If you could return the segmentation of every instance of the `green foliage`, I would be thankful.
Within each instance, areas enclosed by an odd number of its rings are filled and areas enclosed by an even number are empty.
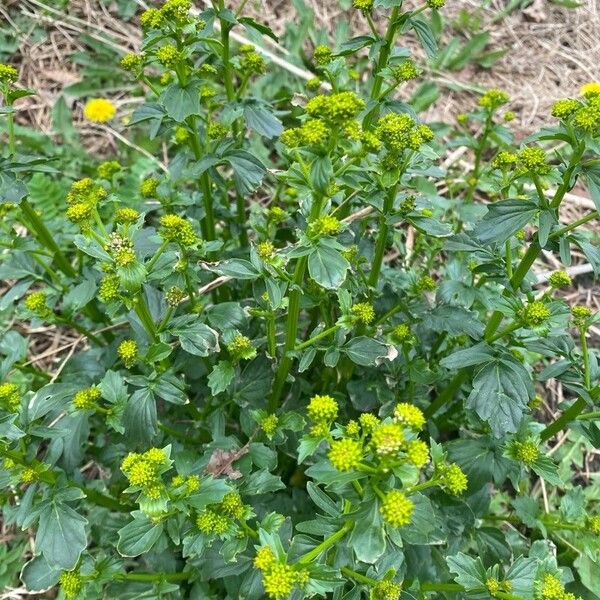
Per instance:
[[[468,43],[439,49],[442,0],[409,10],[396,0],[353,1],[371,25],[370,33],[347,40],[341,26],[332,49],[319,43],[307,62],[315,78],[306,84],[268,62],[257,46],[236,44],[231,31],[240,30],[257,42],[275,37],[269,27],[227,9],[221,1],[194,17],[187,0],[170,0],[140,14],[144,37],[141,54],[122,58],[94,38],[84,40],[89,50],[74,57],[87,76],[67,92],[87,97],[83,117],[109,127],[125,116],[130,144],[118,145],[117,157],[87,157],[63,96],[52,111],[57,143],[14,122],[24,91],[10,66],[0,64],[0,85],[8,142],[0,159],[3,247],[0,276],[10,284],[0,303],[4,335],[0,343],[0,482],[3,524],[12,534],[0,551],[0,584],[11,588],[19,578],[32,594],[58,586],[58,598],[203,598],[377,600],[448,598],[523,600],[572,600],[599,596],[600,526],[597,483],[573,479],[572,469],[583,467],[583,449],[600,448],[598,356],[587,340],[599,316],[584,306],[569,306],[559,288],[570,285],[569,274],[557,271],[546,286],[536,280],[534,264],[544,251],[567,265],[574,245],[600,273],[600,256],[594,235],[582,226],[598,217],[597,210],[566,224],[559,210],[573,186],[582,184],[599,203],[600,83],[585,85],[580,96],[554,106],[556,123],[516,145],[510,127],[509,97],[501,90],[486,90],[454,124],[424,124],[419,117],[440,92],[427,78],[409,102],[403,85],[423,73],[397,41],[405,34],[417,38],[433,68],[461,69],[472,59],[487,67],[498,57],[485,52],[489,35],[475,32]],[[76,340],[41,357],[58,356],[59,363],[28,360],[28,345],[49,329],[72,332]],[[294,61],[311,29],[311,13],[298,1],[299,20],[283,37]],[[130,115],[103,95],[119,86],[145,96]],[[561,384],[563,402],[548,416],[537,393],[550,378]],[[460,146],[473,161],[468,171],[441,158]],[[370,19],[375,10],[387,25],[381,36]],[[123,19],[135,14],[129,2],[117,2]],[[463,27],[477,29],[476,17],[460,16]]]

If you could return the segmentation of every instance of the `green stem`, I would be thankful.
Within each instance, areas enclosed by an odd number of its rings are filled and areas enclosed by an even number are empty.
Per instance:
[[[511,243],[510,239],[505,242],[505,259],[507,275],[509,280],[511,279],[513,274],[512,255]]]
[[[19,452],[5,448],[0,447],[0,455],[11,459],[16,463],[22,466],[34,469],[37,475],[37,480],[48,484],[52,486],[56,484],[58,479],[58,473],[47,469],[48,465],[34,459],[28,462],[25,459]],[[73,482],[68,482],[68,486],[82,490],[90,501],[95,504],[119,512],[129,512],[136,509],[133,505],[123,504],[116,499],[95,490]]]
[[[295,351],[301,350],[334,333],[341,327],[337,324],[322,331],[311,338],[300,344],[295,347]]]
[[[587,413],[581,414],[577,416],[577,420],[595,420],[600,419],[600,411],[592,411]]]
[[[407,495],[412,494],[437,485],[440,483],[438,479],[432,479],[419,484],[405,490]]]
[[[156,263],[167,247],[170,242],[167,240],[163,240],[163,242],[147,265],[146,264],[146,269],[149,274]]]
[[[543,430],[540,436],[541,440],[545,441],[551,438],[579,416],[586,406],[587,404],[585,400],[581,398],[579,398],[566,410],[562,414],[562,415]]]
[[[272,313],[266,316],[267,340],[267,345],[269,354],[273,357],[277,356],[276,355],[276,336],[275,315]]]
[[[589,355],[586,334],[586,327],[580,327],[579,330],[581,349],[583,357],[584,369],[584,379],[586,390],[590,391],[591,387],[591,375]]]
[[[15,159],[16,151],[15,137],[14,122],[14,113],[10,111],[7,115],[7,122],[9,141],[9,150],[11,158]],[[8,107],[12,109],[12,105]]]
[[[98,346],[102,346],[103,342],[91,332],[86,328],[80,325],[71,319],[69,319],[62,317],[58,317],[57,321],[77,331],[83,335],[88,339]]]
[[[580,226],[581,225],[599,217],[600,216],[600,212],[594,211],[586,216],[566,226],[561,228],[549,235],[549,238],[559,237]]]
[[[375,76],[370,95],[371,99],[378,99],[384,79],[382,73],[386,66],[389,59],[396,31],[398,18],[400,13],[400,5],[393,8],[389,18],[388,24],[383,43],[380,49],[376,65],[377,73]],[[364,120],[363,125],[366,129],[377,116],[377,109],[375,109]]]
[[[450,592],[457,591],[464,591],[464,587],[458,584],[452,583],[435,583],[425,582],[420,585],[420,590],[424,592],[431,591],[446,591]]]
[[[209,241],[215,240],[216,236],[215,231],[215,222],[213,208],[213,203],[211,193],[211,186],[207,170],[201,176],[200,181],[201,185],[204,209],[205,209],[205,223],[206,225],[205,238]]]
[[[454,377],[449,384],[435,399],[424,412],[426,417],[432,417],[444,404],[452,399],[462,384],[466,379],[468,374],[468,370],[460,370]]]
[[[284,386],[293,361],[288,353],[295,349],[299,321],[302,286],[306,269],[308,264],[308,256],[298,257],[294,272],[293,282],[289,295],[283,355],[279,364],[268,405],[269,412],[273,412],[277,409]],[[323,197],[319,195],[313,198],[313,201],[308,219],[309,224],[318,218],[322,210]]]
[[[353,522],[347,521],[342,527],[342,528],[327,538],[312,550],[307,553],[300,558],[297,564],[302,565],[310,563],[322,553],[332,546],[349,532],[353,527]]]
[[[73,278],[76,276],[76,272],[58,246],[53,237],[40,218],[33,207],[27,199],[23,199],[19,205],[25,216],[30,226],[33,230],[40,242],[50,251],[54,258],[54,261],[58,268],[68,277]]]
[[[361,574],[346,567],[341,567],[340,571],[351,578],[360,583],[363,583],[371,586],[375,586],[378,582],[378,581],[367,576]]]
[[[504,329],[498,333],[485,340],[489,343],[492,343],[504,337],[522,326],[519,322],[513,322]]]
[[[157,342],[158,338],[156,332],[156,327],[146,302],[142,293],[139,293],[135,305],[134,309],[152,342]]]
[[[387,224],[387,217],[393,206],[396,194],[398,184],[395,184],[386,196],[384,202],[382,214],[379,220],[379,231],[371,270],[369,276],[368,282],[371,287],[375,287],[377,283],[387,243],[387,239],[389,228]]]
[[[180,572],[168,573],[154,573],[132,572],[124,574],[118,573],[113,577],[118,580],[124,580],[146,582],[175,581],[187,580],[192,575],[189,573]]]
[[[248,245],[248,237],[246,229],[246,209],[245,200],[242,194],[236,191],[236,203],[237,217],[239,232],[239,238],[240,244],[243,248]]]

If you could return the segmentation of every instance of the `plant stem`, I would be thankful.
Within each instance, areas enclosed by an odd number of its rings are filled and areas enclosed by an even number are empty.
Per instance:
[[[11,459],[16,463],[22,466],[34,469],[37,475],[37,480],[48,484],[52,486],[55,485],[58,479],[58,474],[54,471],[48,470],[47,465],[35,459],[27,462],[21,453],[0,446],[0,455]],[[112,497],[74,482],[69,481],[67,485],[82,490],[90,501],[97,505],[119,512],[129,512],[136,509],[133,505],[123,504],[116,499]]]
[[[433,487],[439,484],[439,480],[435,479],[431,479],[431,480],[418,484],[406,490],[407,495]]]
[[[9,142],[9,150],[11,158],[15,159],[16,151],[15,137],[14,124],[14,112],[7,112],[7,123]],[[8,107],[12,109],[12,106]]]
[[[421,584],[420,587],[421,591],[450,591],[448,592],[457,591],[464,591],[464,587],[458,584],[452,583],[433,583],[427,582]]]
[[[386,247],[389,228],[387,224],[387,216],[393,207],[398,185],[397,182],[387,194],[384,200],[383,210],[379,220],[379,231],[371,270],[369,276],[368,282],[371,287],[375,287],[377,283]]]
[[[296,346],[295,349],[296,351],[301,350],[334,333],[341,327],[337,324],[325,329],[308,340]]]
[[[285,385],[286,380],[293,361],[288,353],[294,349],[296,345],[296,338],[298,329],[300,310],[301,288],[308,263],[308,256],[303,256],[298,258],[294,272],[293,282],[289,295],[288,306],[283,353],[276,375],[268,405],[269,412],[275,412],[279,404],[281,394]],[[320,215],[323,201],[323,197],[319,195],[314,197],[308,219],[309,224],[317,219]]]
[[[400,13],[400,5],[393,8],[389,18],[388,24],[383,43],[380,49],[376,65],[377,73],[375,76],[370,95],[371,99],[378,99],[384,79],[382,73],[383,69],[387,66],[393,43],[397,25],[397,21]],[[379,112],[375,108],[364,120],[363,125],[366,129],[370,124],[378,115],[375,113]]]
[[[544,429],[540,435],[541,440],[545,441],[551,438],[579,416],[587,404],[583,398],[578,398],[569,408],[562,413],[562,415]]]
[[[77,275],[74,269],[58,246],[53,237],[29,202],[26,198],[21,201],[19,205],[26,218],[29,225],[36,235],[39,240],[52,254],[56,265],[67,277],[73,278]]]
[[[152,342],[157,342],[158,338],[156,332],[156,327],[144,297],[142,293],[139,293],[137,299],[134,309]]]
[[[352,570],[347,567],[342,567],[340,570],[341,572],[355,580],[355,581],[369,585],[374,586],[378,583],[376,580]]]
[[[163,253],[169,244],[169,240],[163,240],[163,242],[147,265],[146,264],[146,269],[149,274],[153,267],[159,258]]]
[[[348,520],[342,527],[342,528],[327,538],[312,550],[307,553],[300,558],[297,564],[302,565],[310,563],[323,552],[335,544],[339,540],[345,536],[353,527],[354,523]]]
[[[191,575],[190,573],[181,572],[165,573],[167,572],[156,573],[134,572],[124,574],[118,573],[113,577],[118,580],[125,580],[145,582],[174,581],[179,581],[188,579]]]
[[[469,372],[464,369],[456,374],[449,384],[434,400],[425,410],[424,413],[426,417],[432,417],[444,404],[452,399],[464,381],[465,381]]]
[[[576,417],[577,420],[595,420],[600,419],[600,411],[592,411],[587,413],[581,414]]]
[[[561,228],[554,232],[549,235],[550,239],[557,237],[559,237],[583,224],[584,224],[600,216],[600,213],[597,211],[593,211],[586,216],[581,218],[566,226]]]

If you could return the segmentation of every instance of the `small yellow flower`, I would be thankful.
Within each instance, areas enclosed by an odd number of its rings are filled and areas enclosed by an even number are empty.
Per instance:
[[[269,570],[263,573],[263,586],[266,593],[272,600],[282,600],[290,595],[297,580],[296,574],[293,569],[289,565],[281,563],[273,563]]]
[[[116,113],[116,106],[109,100],[104,98],[90,99],[85,105],[84,110],[84,116],[90,121],[98,123],[104,123],[112,119]]]
[[[600,82],[590,82],[583,85],[580,90],[581,95],[587,98],[598,95],[600,95]]]
[[[72,571],[65,571],[61,573],[59,580],[60,586],[66,598],[70,600],[76,597],[82,588],[82,579],[77,569]]]
[[[442,479],[444,484],[450,493],[454,495],[459,495],[466,491],[468,484],[468,478],[457,464],[453,463],[444,467],[442,470]]]
[[[562,600],[564,595],[564,588],[559,578],[551,574],[547,573],[543,577],[540,590],[542,599],[545,600]]]
[[[426,443],[421,440],[412,440],[407,443],[406,456],[408,461],[419,469],[426,465],[429,460],[429,449]]]
[[[384,520],[389,524],[395,527],[401,527],[410,523],[411,517],[414,507],[413,502],[405,496],[405,494],[398,490],[392,490],[386,494],[380,509]]]
[[[328,455],[329,460],[336,469],[340,471],[348,471],[354,469],[362,461],[363,451],[362,443],[356,440],[349,438],[344,438],[340,440],[332,442]]]
[[[140,213],[136,210],[132,208],[126,207],[116,209],[114,219],[115,217],[115,222],[122,224],[130,224],[134,223],[139,219]]]
[[[533,465],[540,455],[538,444],[533,440],[528,440],[521,442],[515,442],[514,447],[514,455],[516,459],[522,462],[526,465],[529,466]]]
[[[99,286],[98,295],[99,298],[102,302],[107,303],[117,299],[118,297],[120,285],[120,281],[118,276],[114,274],[109,274],[102,279]]]
[[[269,438],[273,436],[276,431],[278,425],[279,419],[275,414],[268,415],[260,421],[260,426],[264,432]]]
[[[310,419],[316,422],[331,422],[337,417],[338,411],[338,404],[335,399],[328,395],[314,395],[311,399],[307,408],[307,413]]]
[[[404,433],[402,427],[399,423],[382,423],[376,427],[372,434],[371,442],[377,454],[382,457],[397,454],[404,444],[405,440]]]
[[[354,304],[350,309],[352,314],[357,321],[365,324],[369,324],[374,320],[375,316],[375,312],[373,307],[371,303],[365,302]]]
[[[372,591],[372,600],[398,600],[402,590],[402,584],[387,580],[383,581],[379,581],[374,587]]]
[[[570,276],[566,272],[562,271],[555,271],[550,275],[548,280],[550,284],[553,288],[557,289],[571,285],[572,281]]]
[[[421,430],[425,424],[425,417],[420,408],[408,403],[399,403],[394,410],[394,419],[399,422],[417,431]]]
[[[229,516],[236,519],[241,519],[244,515],[244,505],[240,495],[236,492],[228,492],[224,497],[220,505],[221,509]]]
[[[16,68],[10,65],[5,64],[0,62],[0,82],[5,83],[11,83],[17,80],[18,76],[18,72]]]
[[[21,404],[21,397],[18,386],[15,384],[7,382],[0,384],[0,404],[10,412],[16,412]]]
[[[531,327],[542,325],[550,316],[550,310],[542,301],[532,301],[522,310],[521,315],[523,322],[526,326]]]
[[[73,398],[73,406],[78,410],[87,410],[94,409],[97,402],[101,397],[101,392],[97,387],[93,386],[88,388],[78,391]]]
[[[275,562],[275,557],[271,548],[267,546],[263,546],[258,549],[255,557],[253,563],[255,567],[260,570],[266,570],[270,569]]]
[[[594,533],[595,534],[600,535],[600,515],[594,515],[587,518],[587,526],[590,532]]]
[[[227,349],[234,360],[249,360],[253,358],[257,355],[257,351],[249,338],[238,333],[231,342],[227,344]]]
[[[359,422],[364,433],[367,434],[371,434],[380,423],[380,420],[376,416],[369,413],[364,413],[359,416]]]
[[[137,343],[133,340],[123,340],[118,347],[117,352],[119,356],[124,363],[127,368],[130,368],[137,361],[138,357],[138,348]]]

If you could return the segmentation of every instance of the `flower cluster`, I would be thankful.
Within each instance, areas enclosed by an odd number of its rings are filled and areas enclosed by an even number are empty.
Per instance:
[[[173,22],[176,26],[184,26],[189,20],[189,13],[191,8],[191,4],[190,0],[167,0],[160,9],[152,8],[148,9],[142,13],[140,20],[143,28],[148,28],[159,29],[165,27],[169,22]]]
[[[566,272],[562,271],[554,271],[549,277],[548,282],[552,288],[557,289],[570,286],[572,282],[571,277]]]
[[[93,410],[97,405],[98,400],[101,398],[101,393],[99,388],[93,386],[81,390],[76,393],[73,399],[73,405],[76,410]]]
[[[18,76],[18,72],[16,68],[11,65],[3,64],[5,63],[0,63],[0,82],[5,84],[12,83],[17,80]]]
[[[512,457],[528,466],[534,465],[540,454],[539,443],[535,440],[531,438],[522,441],[516,440],[512,442],[509,447],[509,452]]]
[[[582,101],[570,98],[562,99],[555,102],[552,108],[552,115],[559,119],[572,125],[586,133],[594,133],[600,126],[600,83],[591,82],[581,87],[581,93],[583,97]]]
[[[388,113],[379,119],[375,133],[389,152],[395,155],[402,154],[406,149],[417,150],[425,143],[430,142],[433,138],[433,133],[429,127],[423,124],[419,124],[406,113]]]
[[[48,318],[52,312],[47,303],[47,296],[45,292],[39,291],[28,293],[24,301],[24,305],[26,309],[41,319]]]
[[[65,597],[70,600],[76,597],[82,589],[83,584],[81,576],[78,570],[76,570],[62,572],[59,579],[61,589]]]
[[[448,464],[438,466],[438,472],[441,478],[442,485],[453,495],[459,495],[466,491],[468,486],[468,479],[466,475],[458,465],[454,463]]]
[[[381,504],[380,511],[386,523],[394,527],[401,527],[409,524],[410,522],[414,507],[414,503],[400,490],[390,490],[384,497]]]
[[[134,365],[138,358],[138,347],[137,343],[133,340],[123,340],[119,345],[117,349],[117,353],[127,368],[130,368]]]
[[[332,125],[336,124],[339,125],[344,124],[348,121],[356,118],[359,112],[363,109],[365,105],[364,101],[353,92],[346,91],[327,95],[318,95],[309,100],[305,108],[307,114],[314,118],[319,118]]]
[[[419,71],[413,61],[408,59],[392,67],[391,71],[393,75],[394,80],[399,83],[405,82],[418,77],[419,75]]]
[[[372,590],[372,600],[398,600],[402,591],[402,584],[388,580],[378,581]]]
[[[509,102],[509,97],[507,93],[501,90],[493,88],[486,91],[479,99],[479,106],[484,108],[491,112],[495,111],[501,106]]]
[[[351,307],[350,311],[352,315],[356,322],[368,325],[375,319],[375,312],[372,304],[368,302],[362,302],[360,303],[356,303]]]
[[[549,308],[541,301],[534,301],[529,303],[522,309],[520,314],[523,324],[529,327],[534,327],[542,325],[549,318],[551,313]]]
[[[257,551],[254,561],[254,565],[262,574],[263,587],[268,597],[274,600],[282,600],[290,595],[296,586],[303,587],[308,581],[308,572],[302,568],[299,569],[285,563],[277,560],[270,547],[266,546],[261,546]]]
[[[509,580],[500,581],[493,577],[489,577],[486,581],[486,586],[488,591],[492,597],[496,597],[500,593],[510,593],[512,589],[512,582]]]
[[[577,597],[572,593],[565,590],[560,579],[556,576],[547,572],[538,584],[538,593],[537,597],[541,600],[581,600],[581,598]]]
[[[116,107],[110,100],[103,98],[89,99],[85,105],[83,111],[85,118],[96,123],[104,123],[113,119],[116,114]]]
[[[151,448],[143,453],[129,453],[123,460],[121,464],[121,469],[127,478],[131,486],[142,491],[149,498],[155,500],[159,498],[163,493],[165,488],[160,476],[163,471],[170,466],[168,457],[164,450],[157,448]]]
[[[240,54],[239,63],[240,72],[245,76],[258,75],[265,73],[266,69],[266,64],[262,56],[257,52],[252,44],[242,44],[239,49]]]
[[[257,351],[249,338],[241,334],[237,334],[233,338],[227,345],[227,349],[232,358],[236,361],[245,360],[250,360],[257,355]]]
[[[89,231],[93,217],[99,203],[107,197],[107,192],[102,185],[96,183],[90,178],[84,178],[73,183],[67,195],[66,199],[68,206],[66,213],[67,218],[72,222],[78,225],[83,232]]]
[[[160,228],[159,233],[163,239],[172,242],[176,242],[183,247],[188,247],[194,244],[198,241],[198,237],[189,221],[175,214],[168,214],[161,217],[160,222]]]
[[[1,384],[0,385],[0,406],[5,410],[9,412],[15,412],[19,409],[21,402],[21,394],[19,393],[19,389],[17,385],[13,383],[6,382]]]
[[[591,308],[581,305],[576,305],[571,308],[571,312],[575,326],[579,328],[586,328],[588,320],[592,314]]]
[[[518,165],[522,171],[541,176],[546,175],[550,172],[551,168],[547,161],[546,154],[543,149],[535,146],[529,146],[520,150],[518,154]]]

